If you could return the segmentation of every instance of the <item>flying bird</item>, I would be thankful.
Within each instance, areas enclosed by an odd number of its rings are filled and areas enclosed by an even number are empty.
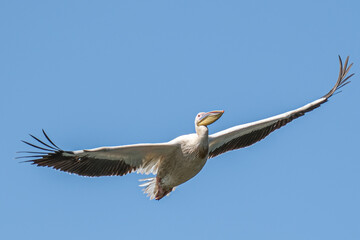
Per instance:
[[[111,147],[104,147],[74,151],[66,151],[56,146],[43,129],[43,133],[48,143],[30,134],[31,137],[42,145],[37,145],[24,141],[23,142],[42,151],[32,152],[24,151],[20,152],[34,155],[18,157],[30,158],[29,162],[38,166],[49,167],[63,171],[89,177],[108,176],[120,176],[134,172],[145,174],[152,174],[156,177],[139,180],[145,182],[139,186],[144,187],[143,191],[152,199],[159,200],[173,191],[176,187],[192,178],[200,172],[207,160],[225,152],[249,146],[263,139],[275,130],[280,128],[295,119],[317,108],[328,100],[338,90],[350,82],[348,80],[353,74],[346,77],[352,65],[348,65],[349,56],[343,64],[339,55],[340,71],[336,84],[329,92],[322,97],[306,105],[291,111],[261,120],[232,127],[211,135],[208,134],[208,126],[216,121],[223,115],[224,111],[199,112],[195,118],[195,127],[196,133],[180,136],[166,143],[128,145]]]

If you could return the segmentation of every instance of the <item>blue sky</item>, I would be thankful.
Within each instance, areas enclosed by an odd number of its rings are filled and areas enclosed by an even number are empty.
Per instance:
[[[360,239],[360,203],[359,112],[360,21],[358,1],[110,1],[5,1],[0,2],[0,75],[1,149],[0,188],[0,235],[1,239],[193,239]],[[160,201],[149,201],[137,185],[142,176],[134,174],[122,177],[87,178],[20,163],[14,159],[16,151],[30,149],[19,140],[30,140],[28,133],[40,136],[43,127],[57,145],[68,150],[147,142],[164,142],[183,134],[194,132],[194,119],[197,112],[224,109],[226,114],[209,128],[211,133],[239,124],[257,120],[299,107],[325,94],[335,83],[338,73],[338,54],[345,58],[348,54],[355,64],[352,71],[356,73],[352,83],[323,106],[277,131],[262,141],[248,148],[227,153],[209,161],[201,173]]]

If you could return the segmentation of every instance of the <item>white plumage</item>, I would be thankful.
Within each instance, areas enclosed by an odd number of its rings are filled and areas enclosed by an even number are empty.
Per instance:
[[[45,137],[49,144],[31,135],[37,141],[44,146],[39,146],[23,141],[28,145],[43,150],[39,152],[24,152],[35,154],[31,156],[23,156],[34,158],[28,161],[39,166],[45,166],[84,176],[102,176],[123,175],[136,171],[141,174],[153,174],[157,177],[142,179],[144,183],[140,185],[151,199],[160,199],[167,195],[179,185],[189,180],[199,173],[208,159],[228,151],[249,146],[268,136],[271,132],[285,125],[291,121],[318,107],[325,102],[339,89],[348,83],[348,79],[354,74],[345,77],[353,64],[348,65],[348,56],[343,66],[340,56],[340,70],[338,79],[334,87],[324,96],[304,106],[291,111],[255,122],[239,125],[208,136],[208,126],[221,117],[224,111],[200,112],[195,119],[195,126],[196,134],[184,135],[166,143],[150,144],[141,144],[99,148],[75,151],[65,151],[56,146],[43,130]]]

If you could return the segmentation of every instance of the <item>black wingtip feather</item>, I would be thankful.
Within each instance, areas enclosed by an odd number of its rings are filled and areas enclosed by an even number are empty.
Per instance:
[[[52,152],[54,150],[44,148],[42,147],[37,146],[26,141],[22,140],[21,139],[22,142],[36,148],[46,151]]]
[[[44,135],[51,144],[59,150],[61,150],[58,146],[54,144],[50,138],[48,136],[44,130],[43,128],[42,131]]]
[[[37,155],[23,156],[16,157],[15,159],[28,158],[37,158],[46,156],[46,154],[42,154],[44,155]],[[31,159],[30,161],[32,161]]]
[[[86,155],[80,156],[71,151],[64,151],[54,144],[43,130],[44,137],[49,141],[49,144],[30,134],[30,136],[38,142],[42,144],[41,147],[26,141],[21,141],[30,146],[44,151],[45,152],[25,151],[21,151],[18,153],[24,153],[29,155],[16,157],[16,159],[29,158],[33,158],[33,159],[22,161],[22,163],[26,162],[37,166],[54,168],[55,169],[84,176],[94,177],[99,176],[108,176],[117,175],[121,176],[131,172],[138,168],[121,161],[116,161],[105,159],[96,159]],[[43,145],[48,148],[43,147]]]
[[[31,134],[28,134],[37,141],[45,146],[50,148],[54,150],[58,150],[57,149],[45,143],[36,137]]]
[[[353,73],[346,77],[346,76],[353,65],[353,63],[351,63],[348,67],[349,57],[348,55],[345,61],[345,63],[344,65],[341,58],[339,54],[339,63],[340,67],[338,79],[335,85],[327,94],[322,97],[328,99],[332,96],[334,96],[334,93],[349,83],[351,82],[349,81],[348,80],[355,74]]]
[[[47,154],[51,152],[41,152],[27,151],[18,151],[15,153],[23,153],[38,154]]]
[[[21,158],[37,158],[41,157],[42,158],[49,155],[54,154],[58,152],[65,152],[58,147],[54,144],[46,134],[44,130],[42,130],[46,138],[49,142],[51,144],[46,143],[38,138],[29,133],[29,135],[39,143],[43,145],[43,146],[36,145],[32,143],[22,140],[21,141],[26,144],[30,146],[38,149],[43,150],[43,152],[27,151],[20,151],[16,153],[35,154],[37,155],[29,155],[18,157],[16,157],[16,159]],[[52,144],[53,146],[49,145]]]

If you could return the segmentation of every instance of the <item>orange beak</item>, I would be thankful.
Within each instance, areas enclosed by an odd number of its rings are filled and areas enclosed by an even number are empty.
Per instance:
[[[224,111],[222,110],[218,110],[214,111],[208,112],[204,114],[203,115],[199,120],[197,125],[200,126],[206,126],[211,124],[217,120],[223,115]]]

